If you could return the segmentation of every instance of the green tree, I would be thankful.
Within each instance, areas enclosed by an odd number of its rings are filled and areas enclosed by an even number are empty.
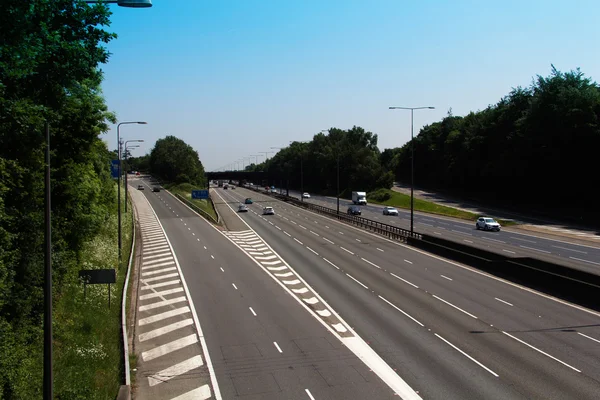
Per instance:
[[[167,181],[175,183],[189,183],[204,187],[206,183],[204,168],[196,151],[182,140],[174,136],[168,136],[163,139],[159,139],[150,153],[149,163],[151,173]]]

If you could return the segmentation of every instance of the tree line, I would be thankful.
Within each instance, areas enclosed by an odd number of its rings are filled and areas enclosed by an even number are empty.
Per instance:
[[[42,339],[44,256],[44,212],[45,122],[50,126],[52,209],[52,236],[54,299],[59,302],[65,285],[75,280],[83,262],[81,252],[83,245],[93,239],[116,206],[115,185],[110,175],[110,154],[101,137],[108,129],[108,123],[116,123],[115,115],[108,111],[100,87],[102,75],[99,65],[107,62],[109,54],[104,45],[117,36],[102,29],[110,23],[108,7],[100,5],[91,7],[81,1],[65,0],[6,0],[3,4],[0,20],[0,36],[2,40],[0,51],[0,398],[41,398],[43,347]],[[57,329],[55,333],[55,349],[60,346],[65,329]],[[57,392],[58,397],[69,394]]]
[[[598,158],[597,154],[600,146],[600,87],[578,69],[563,73],[553,67],[548,77],[538,76],[528,88],[517,87],[495,104],[462,117],[449,113],[443,120],[424,127],[414,139],[415,184],[427,188],[445,190],[463,197],[471,197],[518,210],[548,213],[555,217],[571,217],[588,222],[600,223],[596,188],[600,186],[600,176],[597,172]],[[387,167],[395,172],[397,180],[410,183],[411,142],[401,147],[384,152]]]

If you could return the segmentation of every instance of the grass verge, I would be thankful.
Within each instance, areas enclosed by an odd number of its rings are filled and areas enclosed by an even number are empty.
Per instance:
[[[110,212],[101,231],[92,241],[86,244],[82,252],[80,269],[117,268],[117,283],[110,285],[111,305],[108,309],[108,285],[88,285],[84,296],[84,288],[77,276],[71,276],[63,285],[61,296],[55,300],[53,317],[54,341],[54,351],[55,397],[63,399],[115,399],[122,381],[123,371],[121,321],[120,315],[123,283],[126,275],[128,257],[132,242],[132,232],[131,209],[122,216],[123,253],[123,261],[120,269],[118,263],[117,234],[117,214],[116,209]],[[124,198],[121,209],[124,210]]]
[[[179,194],[183,196],[194,204],[217,220],[217,215],[212,203],[208,200],[192,199],[191,196],[191,191],[198,188],[188,183],[184,183],[182,184],[178,184],[162,185],[166,188],[173,193]]]
[[[426,213],[441,215],[472,221],[474,222],[480,215],[450,207],[441,205],[425,200],[414,198],[414,210]],[[405,194],[387,189],[379,189],[367,193],[368,202],[406,209],[410,209],[410,196]],[[516,225],[514,221],[501,220],[497,220],[502,226]]]

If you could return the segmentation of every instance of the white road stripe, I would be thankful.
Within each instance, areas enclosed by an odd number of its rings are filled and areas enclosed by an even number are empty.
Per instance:
[[[412,264],[414,263],[408,260],[404,259],[405,262],[411,264]]]
[[[301,281],[297,279],[293,280],[282,280],[280,281],[286,285],[296,285],[300,283],[301,283]]]
[[[588,254],[588,253],[584,251],[576,250],[564,247],[552,245],[552,247],[553,247],[569,251],[574,252],[580,253],[583,254]]]
[[[199,367],[203,365],[203,361],[201,356],[197,355],[189,359],[160,371],[153,375],[148,377],[149,386],[154,386],[161,383],[183,374],[191,370]]]
[[[141,287],[141,290],[150,290],[166,286],[168,286],[176,284],[180,284],[182,282],[178,279],[176,280],[174,280],[151,285],[146,285]]]
[[[310,304],[315,304],[319,302],[319,301],[316,297],[312,297],[307,299],[303,298],[302,300],[307,303]]]
[[[479,319],[476,316],[470,313],[451,303],[435,295],[431,295],[435,298],[458,310],[475,319]]]
[[[267,267],[268,270],[275,271],[279,271],[287,269],[287,266],[281,266],[279,267]]]
[[[321,236],[319,234],[311,230],[310,233],[311,233],[317,236]]]
[[[275,265],[280,264],[283,262],[280,260],[277,260],[273,261],[261,261],[260,263],[264,265]]]
[[[273,342],[274,345],[281,354],[282,352],[282,351],[278,344],[276,343],[278,342]]]
[[[144,342],[147,340],[153,339],[158,337],[185,327],[187,326],[194,325],[194,319],[189,318],[182,321],[178,321],[172,324],[146,332],[147,333],[141,333],[139,337],[140,342]]]
[[[141,270],[143,271],[153,269],[151,270],[155,270],[157,268],[161,268],[166,266],[175,265],[175,262],[173,261],[170,261],[166,262],[154,265],[146,266],[142,266]]]
[[[341,323],[336,323],[331,325],[336,331],[341,332],[347,332],[347,328]]]
[[[309,291],[307,288],[303,287],[303,288],[297,289],[293,289],[291,290],[295,293],[301,294],[305,293]]]
[[[296,238],[294,238],[295,241],[302,245],[304,244],[299,240]]]
[[[503,243],[507,243],[504,241],[500,240],[486,237],[482,237],[483,239],[496,242]]]
[[[510,306],[512,306],[514,305],[510,303],[499,298],[494,297],[496,298],[494,299],[500,302],[504,303]]]
[[[336,244],[334,242],[324,237],[323,238],[324,240],[332,244]]]
[[[187,301],[186,297],[183,296],[172,299],[164,300],[145,305],[139,307],[140,312],[162,307],[178,303]]]
[[[291,272],[287,272],[285,273],[274,273],[275,276],[282,277],[287,277],[295,275]]]
[[[176,270],[176,267],[167,267],[169,268],[165,268],[148,272],[146,272],[142,271],[142,277],[154,275],[163,273]]]
[[[537,242],[530,240],[524,239],[511,236],[510,238],[526,242],[535,244]]]
[[[255,259],[260,260],[270,260],[275,259],[278,257],[274,255],[270,255],[268,256],[256,256]]]
[[[315,400],[315,399],[312,395],[308,388],[306,388],[305,391],[307,394],[310,400]]]
[[[368,289],[368,287],[364,284],[352,276],[350,274],[346,273],[347,276],[362,286],[366,289]]]
[[[190,308],[187,306],[172,310],[158,314],[138,320],[138,326],[142,326],[176,316],[190,312]]]
[[[420,288],[418,286],[408,281],[393,273],[390,273],[392,276],[412,286],[416,288]]]
[[[391,306],[418,324],[422,327],[424,327],[424,324],[423,324],[419,321],[401,309],[386,299],[379,295],[378,296],[378,297]]]
[[[205,384],[205,385],[183,394],[170,400],[207,400],[212,396],[209,384]]]
[[[587,260],[574,257],[570,257],[568,258],[572,259],[588,263],[596,265],[600,265],[600,263],[596,262],[594,262]]]
[[[435,336],[442,340],[446,343],[478,365],[496,377],[499,377],[499,375],[466,353],[445,339],[436,333]]]
[[[165,344],[144,352],[142,352],[142,359],[145,361],[149,361],[157,358],[164,355],[181,349],[191,345],[198,342],[198,338],[195,333],[182,338],[181,338]]]
[[[508,249],[503,249],[502,251],[513,254],[517,254],[513,251],[507,250]]]
[[[531,247],[520,245],[519,246],[519,247],[528,249],[533,250],[544,253],[551,254],[551,252],[549,251],[547,251]]]
[[[249,307],[249,309],[254,316],[256,317],[257,315],[255,311],[254,311],[252,307]]]
[[[167,295],[182,292],[184,291],[182,287],[178,287],[180,288],[176,288],[158,292],[153,293],[145,295],[141,295],[139,298],[140,300],[144,300],[157,297],[163,297]]]
[[[167,244],[153,248],[156,250],[148,251],[144,251],[143,254],[146,255],[154,254],[156,253],[163,252],[166,250],[164,249],[169,249],[168,244]]]
[[[306,230],[307,228],[301,225],[298,226],[301,227],[301,228]]]
[[[165,257],[158,259],[150,261],[143,261],[142,264],[143,266],[147,266],[163,262],[173,260],[173,257],[171,256],[167,257]]]
[[[377,265],[364,258],[361,258],[362,260],[371,265],[379,269],[380,269],[382,268]]]
[[[291,237],[291,235],[285,231],[283,231],[283,233],[290,237]]]
[[[338,267],[330,261],[325,258],[322,259],[334,267],[339,270],[340,268]]]
[[[355,254],[352,252],[353,251],[348,250],[343,247],[340,246],[341,249],[353,255]]]
[[[523,344],[540,353],[564,365],[578,372],[582,372],[580,370],[560,360],[541,350],[510,334],[504,331],[500,331],[504,334]]]
[[[443,275],[439,275],[442,277],[448,280],[452,281],[453,279]]]
[[[315,251],[309,247],[307,245],[306,247],[307,249],[312,252],[318,256],[319,254]]]
[[[377,248],[378,251],[384,252],[384,250],[380,248]]]
[[[322,309],[324,310],[315,310],[320,316],[324,317],[328,317],[332,315],[330,311],[326,309]]]
[[[600,340],[594,338],[586,335],[582,333],[578,332],[577,331],[578,335],[580,335],[596,342],[600,343]]]
[[[173,273],[172,273],[160,276],[156,276],[154,277],[141,279],[142,282],[144,283],[148,283],[158,281],[165,279],[169,279],[171,278],[178,277],[179,276],[177,272]]]
[[[236,289],[234,290],[238,290],[237,286],[233,283],[232,282],[232,286]]]

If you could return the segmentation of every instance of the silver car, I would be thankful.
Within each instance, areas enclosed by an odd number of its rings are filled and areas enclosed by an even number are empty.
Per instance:
[[[391,215],[398,216],[399,214],[398,210],[394,207],[390,207],[388,206],[383,208],[383,215]]]
[[[273,207],[268,206],[263,208],[263,215],[275,215]]]
[[[500,231],[501,229],[501,225],[491,217],[479,217],[477,220],[476,225],[476,229],[480,230],[479,229],[495,231]]]

